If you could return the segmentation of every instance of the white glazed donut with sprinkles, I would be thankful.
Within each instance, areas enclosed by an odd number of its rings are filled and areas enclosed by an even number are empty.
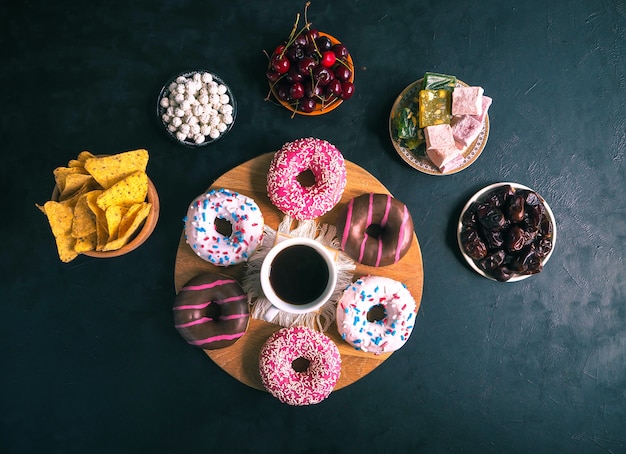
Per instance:
[[[264,228],[264,219],[260,209],[253,199],[244,195],[223,188],[216,190],[211,190],[199,196],[193,200],[189,207],[184,221],[185,225],[185,240],[199,257],[215,265],[224,267],[237,264],[246,261],[257,248],[262,241]],[[230,223],[230,232],[219,231],[216,222]]]
[[[338,348],[334,342],[325,335],[310,328],[302,326],[296,326],[288,328],[282,328],[271,335],[262,347],[259,358],[259,370],[263,385],[267,391],[282,402],[294,406],[301,406],[319,403],[328,397],[334,388],[339,378],[341,370],[341,358]],[[298,360],[304,361],[306,366],[303,371],[294,362]]]
[[[267,192],[271,201],[279,210],[297,220],[308,220],[318,218],[332,209],[340,200],[347,182],[345,162],[343,156],[335,146],[324,140],[313,138],[303,138],[285,144],[275,154],[270,165],[267,178]],[[314,175],[315,183],[311,186],[303,185],[298,181],[298,177],[308,170]]]
[[[417,312],[416,302],[404,284],[388,277],[372,276],[367,275],[362,277],[347,287],[337,305],[336,320],[338,331],[344,340],[359,350],[378,354],[396,351],[406,343],[413,329]]]

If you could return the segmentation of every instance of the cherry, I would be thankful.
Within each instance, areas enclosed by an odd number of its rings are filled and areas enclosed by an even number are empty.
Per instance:
[[[299,71],[297,67],[298,66],[292,66],[289,70],[286,77],[289,82],[301,82],[304,78],[304,76]]]
[[[296,82],[291,85],[289,92],[290,98],[295,100],[300,99],[304,97],[304,88],[301,82]]]
[[[272,69],[271,68],[266,71],[266,78],[271,82],[275,82],[280,79],[281,75],[282,74],[279,74]]]
[[[327,68],[322,66],[317,66],[313,71],[313,78],[322,86],[326,86],[330,81],[334,79],[333,73]]]
[[[274,51],[273,55],[280,55],[282,54],[286,47],[284,44],[280,44],[282,45],[277,46],[275,50]]]
[[[309,29],[306,34],[307,38],[311,41],[313,41],[319,37],[320,35],[318,30],[314,29]]]
[[[308,113],[313,112],[315,109],[317,104],[315,100],[315,99],[309,97],[305,97],[300,100],[298,107],[301,111]]]
[[[316,67],[317,63],[316,62],[313,58],[309,56],[304,56],[298,63],[298,69],[300,73],[304,75],[307,74]]]
[[[281,101],[285,101],[285,102],[289,101],[290,97],[289,93],[290,89],[290,84],[286,83],[280,83],[275,87],[276,97]]]
[[[323,96],[324,90],[322,86],[318,84],[313,83],[311,80],[309,80],[303,84],[305,87],[305,97],[313,98],[317,97],[320,98]]]
[[[322,57],[320,61],[320,64],[325,67],[330,67],[334,65],[336,60],[336,56],[334,52],[330,51],[327,51],[323,52]]]
[[[326,87],[326,92],[332,95],[339,97],[343,94],[343,90],[341,81],[337,79],[335,79],[330,81]]]
[[[273,54],[271,61],[271,66],[274,71],[280,74],[285,74],[289,69],[291,65],[290,60],[286,57],[279,54]]]
[[[301,46],[305,46],[307,43],[307,39],[305,35],[303,34],[299,34],[294,38],[293,45]]]
[[[349,53],[347,47],[343,44],[339,43],[332,46],[332,49],[338,59],[345,59],[348,57]]]
[[[327,36],[321,36],[317,38],[316,37],[315,42],[319,50],[322,52],[330,50],[332,46],[332,44],[330,40]]]
[[[336,78],[342,80],[349,80],[352,74],[352,73],[349,68],[340,64],[335,70],[334,73]]]
[[[293,46],[289,47],[285,54],[292,62],[298,60],[304,56],[304,51],[302,46],[291,45]]]
[[[341,82],[342,87],[341,100],[346,100],[353,96],[354,90],[354,85],[352,82],[346,81],[342,81],[344,82]]]

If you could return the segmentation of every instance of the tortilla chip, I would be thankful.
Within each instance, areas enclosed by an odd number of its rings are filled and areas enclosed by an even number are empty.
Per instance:
[[[87,201],[88,194],[83,194],[78,200],[74,209],[74,215],[72,227],[72,236],[77,239],[85,237],[96,232],[96,216],[90,208]]]
[[[119,205],[115,205],[107,208],[105,212],[108,234],[109,240],[117,238],[121,220],[128,210],[128,208]]]
[[[122,235],[120,226],[120,232],[118,238],[111,240],[109,240],[103,249],[103,251],[110,251],[119,249],[128,243],[134,235],[142,226],[150,211],[151,207],[151,203],[141,203],[133,216],[127,217],[126,221],[131,221]]]
[[[88,151],[82,151],[78,154],[77,159],[77,160],[84,163],[90,158],[95,158],[96,156],[90,152]]]
[[[74,249],[77,253],[81,253],[89,251],[92,251],[96,249],[97,241],[97,233],[95,232],[91,234],[81,238],[77,238],[75,244]]]
[[[128,176],[124,179],[118,182],[108,189],[105,190],[97,199],[97,204],[104,212],[109,206],[117,205],[129,207],[136,203],[145,201],[148,190],[148,178],[145,172],[139,171]]]
[[[104,189],[108,189],[118,182],[130,175],[138,171],[145,172],[149,156],[147,150],[143,149],[139,149],[108,156],[89,158],[85,160],[85,168],[96,180]]]
[[[53,171],[54,179],[55,177],[55,182],[61,193],[65,192],[66,180],[67,176],[71,174],[86,174],[86,172],[83,168],[75,167],[58,167]]]
[[[73,209],[55,201],[49,201],[44,204],[43,208],[49,222],[53,235],[55,239],[60,260],[66,263],[74,259],[78,255],[74,248],[76,241],[71,235],[73,216]]]
[[[68,199],[74,195],[76,191],[82,188],[86,185],[91,182],[95,182],[92,176],[88,174],[76,173],[71,173],[66,176],[64,189],[60,191],[59,201],[62,201]]]
[[[152,207],[152,204],[148,202],[143,202],[138,204],[133,205],[124,216],[121,221],[119,228],[119,237],[128,237],[136,232],[138,228],[140,228],[144,221],[148,216]]]

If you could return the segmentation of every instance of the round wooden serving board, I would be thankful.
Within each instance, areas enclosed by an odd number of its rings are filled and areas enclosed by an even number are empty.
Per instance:
[[[260,377],[258,367],[259,352],[269,336],[282,327],[262,320],[251,319],[247,333],[230,347],[216,350],[205,350],[206,354],[219,366],[229,374],[244,384],[260,390],[264,390]],[[270,163],[274,153],[270,152],[255,158],[234,168],[217,179],[209,189],[227,188],[253,198],[260,208],[264,216],[266,225],[276,230],[284,215],[270,202],[266,192],[266,178]],[[420,246],[414,233],[414,242],[405,257],[396,264],[377,268],[358,264],[354,274],[354,280],[366,274],[386,276],[402,282],[406,285],[417,303],[418,309],[421,301],[423,285],[423,267]],[[326,333],[338,346],[342,359],[342,371],[335,390],[348,386],[366,375],[390,357],[391,353],[379,355],[358,351],[341,339],[334,323]],[[195,276],[208,271],[217,272],[231,276],[241,282],[245,272],[245,264],[226,267],[217,267],[198,257],[185,242],[184,235],[181,234],[175,262],[175,286],[177,294],[185,283]],[[341,207],[351,199],[364,193],[389,193],[385,186],[365,170],[353,163],[346,161],[347,177],[347,185],[340,203],[332,210],[316,221],[333,225]]]

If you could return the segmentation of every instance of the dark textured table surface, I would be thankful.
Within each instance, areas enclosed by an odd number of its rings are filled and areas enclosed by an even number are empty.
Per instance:
[[[289,33],[304,1],[133,1],[81,2],[33,0],[1,3],[0,10],[0,85],[2,89],[0,191],[1,197],[0,452],[626,452],[626,275],[623,252],[626,241],[625,2],[596,0],[504,2],[313,1],[308,16],[316,27],[337,37],[349,47],[357,68],[355,96],[332,113],[314,118],[290,117],[289,112],[266,101],[265,49],[270,50]],[[187,204],[225,171],[298,137],[320,137],[337,145],[345,157],[369,171],[410,207],[423,256],[425,281],[418,321],[408,343],[369,375],[312,407],[293,408],[230,377],[199,350],[187,345],[173,327],[174,262]],[[118,259],[102,260],[82,256],[67,265],[60,262],[45,218],[34,205],[48,200],[54,183],[51,171],[84,150],[104,155],[142,147],[150,151],[149,173],[161,196],[161,216],[153,236],[139,249]],[[469,84],[482,86],[494,102],[490,110],[491,130],[485,151],[471,167],[445,178],[423,174],[404,163],[393,148],[386,128],[391,106],[400,91],[427,71],[453,74]],[[483,279],[464,263],[455,242],[455,227],[461,207],[476,190],[497,181],[513,181],[535,188],[553,208],[559,229],[555,252],[541,274],[520,282],[503,284]],[[199,67],[214,71],[229,82],[240,105],[233,131],[208,149],[188,150],[169,140],[156,122],[154,104],[161,85],[174,74]]]

